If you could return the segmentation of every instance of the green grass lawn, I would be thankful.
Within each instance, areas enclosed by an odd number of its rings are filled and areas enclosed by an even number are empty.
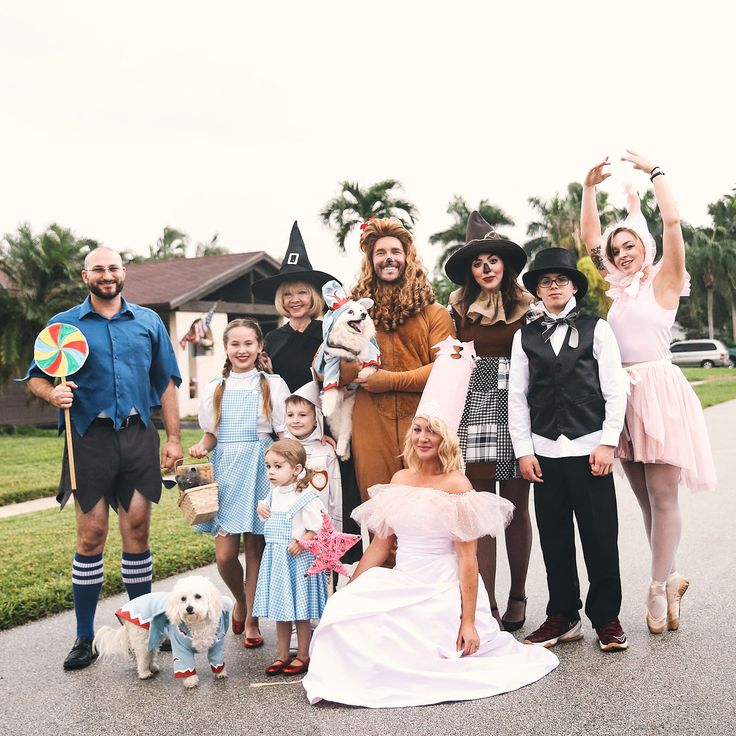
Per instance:
[[[736,370],[723,368],[682,368],[683,372],[689,382],[703,382],[693,386],[695,392],[704,408],[730,400],[736,399]]]
[[[69,505],[61,512],[53,509],[0,520],[0,577],[3,593],[0,597],[0,630],[73,608],[70,575],[75,545],[75,517],[73,506]],[[178,495],[176,489],[163,491],[161,503],[154,506],[150,539],[155,580],[214,562],[214,544],[210,535],[196,534],[185,522],[177,506]],[[124,590],[120,569],[121,542],[115,513],[110,514],[111,529],[104,556],[105,576],[102,595],[107,596]]]
[[[56,431],[52,429],[19,428],[14,435],[0,434],[0,455],[3,459],[3,473],[0,479],[0,505],[19,502],[47,496],[55,495],[59,480],[64,438],[58,436]],[[201,431],[191,430],[182,430],[182,442],[185,450],[200,439]],[[159,431],[163,441],[164,433]]]

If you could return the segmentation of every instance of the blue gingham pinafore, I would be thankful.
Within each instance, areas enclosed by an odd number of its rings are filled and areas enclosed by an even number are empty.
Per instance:
[[[260,565],[253,616],[263,616],[275,621],[296,621],[320,618],[327,600],[327,581],[324,573],[305,575],[315,558],[310,552],[304,550],[297,556],[290,554],[287,549],[292,540],[292,518],[303,508],[318,497],[314,491],[304,490],[288,511],[273,512],[263,525],[266,545]]]
[[[254,390],[225,390],[222,397],[220,422],[217,431],[217,444],[213,453],[214,474],[218,489],[219,510],[213,520],[194,526],[197,531],[210,533],[214,536],[218,534],[247,532],[263,534],[263,523],[256,511],[257,503],[268,496],[269,488],[265,464],[265,451],[272,442],[271,438],[259,439],[257,429],[259,415],[261,411],[260,381]]]

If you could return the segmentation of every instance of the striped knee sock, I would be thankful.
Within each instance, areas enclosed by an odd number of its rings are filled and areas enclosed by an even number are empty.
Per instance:
[[[77,626],[77,636],[94,637],[94,620],[97,603],[102,586],[104,574],[102,554],[91,556],[84,556],[77,552],[74,557],[72,571],[72,588],[74,600]]]
[[[152,559],[149,549],[141,553],[131,553],[123,551],[121,561],[121,565],[122,579],[129,597],[131,600],[147,593],[151,592],[152,570]]]

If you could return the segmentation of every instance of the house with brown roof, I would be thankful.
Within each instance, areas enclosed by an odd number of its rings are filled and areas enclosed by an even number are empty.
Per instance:
[[[175,350],[182,378],[178,394],[181,417],[197,415],[200,391],[208,381],[221,374],[225,358],[222,337],[226,325],[230,319],[245,317],[257,319],[265,333],[278,326],[279,316],[273,304],[259,302],[252,293],[252,283],[256,280],[275,275],[281,264],[264,251],[263,251],[127,264],[123,296],[130,302],[151,308],[159,314],[167,328]],[[52,425],[56,423],[56,412],[51,407],[34,402],[29,405],[24,384],[11,383],[0,392],[0,424],[23,425]],[[183,348],[180,343],[195,322],[206,315],[214,305],[215,309],[204,340],[185,343]],[[13,286],[0,280],[0,285],[5,289]]]
[[[199,396],[203,386],[211,379],[221,374],[225,359],[222,337],[226,325],[231,319],[247,317],[257,319],[265,333],[278,326],[279,316],[273,304],[260,303],[252,293],[252,282],[278,273],[280,263],[264,251],[135,263],[127,265],[124,295],[129,302],[145,306],[157,312],[167,327],[175,350],[182,378],[179,394],[180,416],[197,415]],[[189,332],[194,322],[206,315],[215,306],[205,339],[195,343],[188,341],[183,348],[180,343]]]

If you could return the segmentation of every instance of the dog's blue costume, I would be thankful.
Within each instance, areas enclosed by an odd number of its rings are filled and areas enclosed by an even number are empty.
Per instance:
[[[185,623],[181,622],[177,624],[169,622],[165,613],[166,603],[171,593],[166,592],[154,592],[133,599],[120,608],[115,613],[121,624],[126,621],[149,631],[148,650],[152,651],[158,646],[163,635],[167,635],[171,639],[175,678],[185,678],[196,674],[195,661],[191,635]],[[234,604],[230,598],[224,596],[222,614],[215,640],[207,653],[208,660],[213,673],[218,674],[224,669],[224,638],[229,627],[230,613]]]
[[[328,310],[324,316],[322,324],[323,340],[316,357],[314,366],[316,371],[323,376],[323,391],[339,387],[340,373],[340,356],[330,354],[328,343],[329,335],[338,316],[345,311],[351,301],[341,285],[333,279],[324,285],[322,291]],[[380,367],[381,361],[379,347],[374,335],[370,341],[370,350],[368,360],[364,361],[363,366],[373,366]],[[354,383],[347,386],[349,390],[356,390],[359,385]]]

